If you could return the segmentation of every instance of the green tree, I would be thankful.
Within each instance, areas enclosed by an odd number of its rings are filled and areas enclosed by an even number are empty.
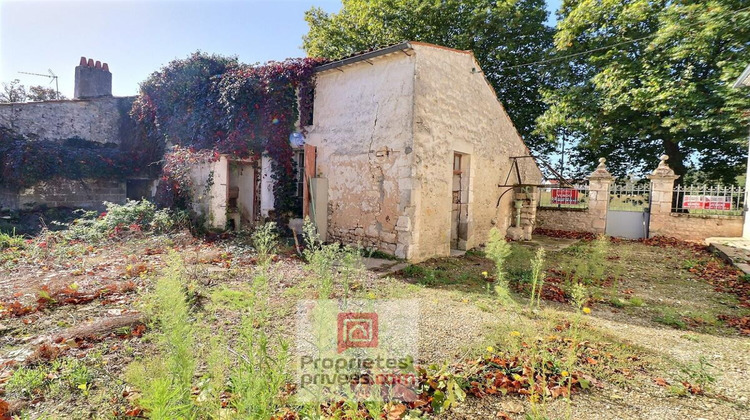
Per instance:
[[[63,95],[58,96],[58,92],[54,89],[44,86],[38,85],[29,87],[27,97],[27,101],[36,101],[61,100],[68,99]]]
[[[538,152],[548,151],[550,143],[534,132],[536,118],[546,109],[539,92],[539,87],[544,81],[545,74],[535,67],[509,68],[514,65],[543,58],[552,44],[553,29],[545,25],[548,15],[543,0],[345,0],[339,13],[328,13],[319,8],[313,8],[307,12],[305,18],[310,28],[303,45],[309,56],[338,58],[357,52],[404,41],[421,41],[459,49],[473,51],[484,72],[526,143]]]
[[[692,171],[699,171],[710,179],[731,182],[743,172],[747,150],[747,119],[742,115],[750,106],[748,93],[733,88],[732,84],[750,60],[750,11],[745,9],[748,0],[621,0],[613,1],[565,0],[558,14],[559,20],[555,37],[556,55],[561,56],[575,55],[543,66],[556,75],[555,88],[543,88],[543,97],[549,108],[538,120],[539,130],[550,138],[558,139],[564,136],[577,142],[572,158],[588,170],[600,155],[608,158],[608,167],[617,175],[633,172],[643,172],[654,167],[660,154],[665,153],[670,157],[669,164],[680,176]]]

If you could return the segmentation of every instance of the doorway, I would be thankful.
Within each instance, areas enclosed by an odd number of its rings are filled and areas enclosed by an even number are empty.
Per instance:
[[[469,172],[469,155],[461,153],[454,152],[453,156],[452,179],[451,214],[451,249],[466,250],[468,235]]]

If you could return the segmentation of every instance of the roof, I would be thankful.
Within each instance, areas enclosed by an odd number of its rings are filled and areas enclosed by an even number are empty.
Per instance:
[[[375,48],[365,51],[358,52],[331,62],[316,67],[315,72],[321,72],[330,70],[364,61],[381,56],[401,51],[407,55],[411,55],[405,52],[412,49],[414,45],[426,46],[443,49],[466,54],[471,54],[470,51],[459,50],[434,44],[414,41],[405,41],[398,43],[389,45],[389,46]]]
[[[748,65],[748,66],[736,81],[733,87],[738,88],[742,87],[743,86],[750,87],[750,65]]]

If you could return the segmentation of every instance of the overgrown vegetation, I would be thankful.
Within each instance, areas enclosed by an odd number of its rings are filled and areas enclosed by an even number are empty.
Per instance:
[[[30,187],[42,181],[47,181],[57,177],[78,180],[87,178],[98,179],[121,179],[125,176],[137,173],[138,167],[129,164],[129,157],[115,144],[104,144],[75,137],[56,141],[30,139],[0,125],[0,185],[18,189]]]
[[[240,64],[236,59],[197,52],[185,59],[172,61],[141,84],[141,91],[133,106],[132,114],[137,125],[134,147],[142,151],[138,160],[142,166],[161,161],[167,142],[180,147],[175,152],[184,155],[184,151],[228,154],[236,158],[258,157],[265,152],[271,157],[274,182],[274,207],[280,216],[294,211],[299,207],[296,198],[295,170],[289,136],[296,128],[297,121],[307,122],[312,109],[312,89],[314,77],[314,66],[322,61],[314,58],[291,59],[259,65]],[[159,199],[166,203],[178,203],[186,201],[185,196],[191,193],[177,178],[172,178],[169,174],[182,172],[174,166],[192,164],[190,159],[172,159],[172,170],[165,173],[159,188]]]

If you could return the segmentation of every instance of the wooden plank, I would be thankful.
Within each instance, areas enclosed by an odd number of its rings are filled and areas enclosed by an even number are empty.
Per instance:
[[[315,177],[316,173],[316,147],[305,143],[304,148],[304,168],[303,191],[303,218],[310,216],[310,196],[309,187],[311,178]]]

